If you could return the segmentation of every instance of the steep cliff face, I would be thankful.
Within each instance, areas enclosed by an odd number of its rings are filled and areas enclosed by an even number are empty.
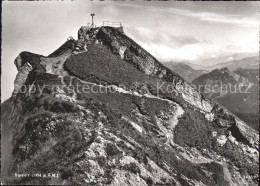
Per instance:
[[[68,41],[56,51],[47,57],[28,53],[21,53],[16,63],[18,70],[25,68],[27,63],[32,67],[28,74],[21,83],[27,91],[19,92],[6,103],[11,110],[15,108],[15,118],[7,112],[2,112],[2,126],[7,135],[4,145],[11,147],[5,155],[7,162],[2,170],[8,175],[3,181],[8,184],[46,184],[121,185],[252,185],[257,184],[258,176],[258,133],[219,105],[201,95],[180,77],[164,66],[150,54],[128,37],[120,30],[110,27],[104,27],[93,29],[82,27],[79,31],[79,39]],[[85,50],[81,49],[75,52],[78,42],[85,43]],[[49,174],[55,174],[37,177],[31,176],[35,174]],[[14,177],[15,173],[28,175]]]
[[[28,63],[27,63],[21,67],[19,65],[19,71],[16,76],[14,83],[14,94],[16,94],[21,91],[21,88],[22,86],[26,81],[31,70],[32,70],[32,66]]]

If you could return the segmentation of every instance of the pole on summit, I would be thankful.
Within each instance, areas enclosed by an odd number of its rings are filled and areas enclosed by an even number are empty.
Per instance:
[[[94,28],[94,24],[93,17],[96,15],[93,13],[90,14],[92,18],[92,28]]]

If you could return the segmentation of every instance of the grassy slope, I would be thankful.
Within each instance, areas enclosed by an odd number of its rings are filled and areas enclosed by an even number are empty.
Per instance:
[[[149,79],[135,68],[129,64],[122,61],[119,57],[112,54],[109,49],[101,45],[92,45],[87,52],[72,56],[66,61],[65,65],[65,69],[69,71],[73,75],[75,75],[80,78],[86,80],[91,80],[91,76],[94,76],[100,79],[105,81],[109,84],[113,84],[118,85],[122,83],[129,85],[137,81],[145,81]]]

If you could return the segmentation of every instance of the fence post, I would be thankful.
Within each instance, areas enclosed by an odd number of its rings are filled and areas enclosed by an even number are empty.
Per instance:
[[[115,22],[103,21],[103,26],[109,26],[118,27],[122,27],[122,22]]]

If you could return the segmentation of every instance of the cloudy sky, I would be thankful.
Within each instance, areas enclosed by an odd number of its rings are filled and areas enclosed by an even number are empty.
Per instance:
[[[95,23],[100,26],[103,21],[122,21],[126,34],[132,38],[156,57],[162,62],[177,61],[187,61],[199,64],[206,58],[220,58],[226,55],[228,60],[234,53],[254,53],[258,52],[259,31],[259,2],[161,2],[115,1],[111,2],[107,1],[102,2],[98,1],[91,2],[85,1],[75,0],[69,1],[11,2],[3,2],[2,13],[2,73],[1,77],[2,101],[10,97],[13,87],[13,82],[17,71],[13,62],[17,55],[22,51],[28,51],[44,55],[47,55],[59,47],[70,35],[77,39],[77,32],[81,25],[85,25],[91,21],[90,13],[95,12]]]

